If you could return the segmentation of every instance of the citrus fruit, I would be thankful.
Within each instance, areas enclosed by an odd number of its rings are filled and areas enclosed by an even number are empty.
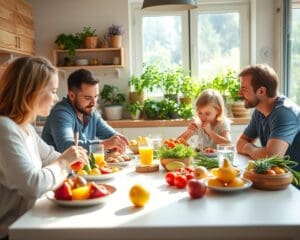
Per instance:
[[[223,183],[220,179],[216,178],[209,178],[207,184],[209,185],[207,186],[218,187],[225,187],[224,181]]]
[[[132,186],[129,192],[129,197],[131,201],[134,205],[134,206],[139,207],[143,207],[148,201],[150,197],[150,195],[149,191],[142,186],[143,185],[137,184],[133,186]]]
[[[79,187],[72,190],[72,200],[83,200],[88,199],[90,194],[90,190],[89,186],[81,186],[83,187]]]
[[[244,181],[240,178],[237,177],[235,178],[227,184],[227,187],[240,187],[244,186]]]

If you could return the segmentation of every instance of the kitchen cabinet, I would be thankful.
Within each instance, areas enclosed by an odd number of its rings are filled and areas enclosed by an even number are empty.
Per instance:
[[[3,53],[10,54],[12,53],[24,55],[34,55],[35,51],[34,21],[33,18],[32,8],[30,4],[23,0],[0,0],[0,52]]]
[[[97,59],[98,63],[97,65],[91,65],[91,64],[83,66],[64,66],[64,58],[68,57],[68,50],[64,50],[56,49],[53,50],[53,64],[59,68],[65,70],[75,70],[81,68],[92,70],[100,69],[117,68],[124,68],[124,56],[123,52],[124,52],[123,48],[95,48],[93,49],[76,49],[76,59],[87,59],[89,62],[94,59]]]

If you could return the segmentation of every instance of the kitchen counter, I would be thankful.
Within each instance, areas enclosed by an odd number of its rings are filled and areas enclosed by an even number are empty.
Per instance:
[[[152,239],[167,240],[196,240],[207,239],[211,240],[218,239],[242,240],[265,239],[299,239],[300,233],[300,191],[291,185],[287,189],[279,191],[264,191],[251,188],[240,192],[217,193],[209,190],[203,198],[191,200],[185,189],[180,190],[167,186],[164,179],[165,173],[162,169],[157,173],[139,174],[134,171],[137,160],[135,160],[123,170],[116,179],[104,181],[114,186],[118,189],[111,197],[110,201],[102,205],[86,208],[64,208],[55,205],[44,197],[37,201],[34,207],[17,220],[9,229],[10,240],[29,239],[33,240],[37,239],[50,240],[102,239],[109,240],[117,239],[128,240],[148,240]],[[128,193],[131,186],[137,183],[144,185],[151,193],[150,202],[143,208],[133,208],[128,197]],[[246,157],[238,156],[237,161],[239,167],[243,169],[247,161]]]
[[[115,128],[134,128],[153,127],[186,127],[191,120],[180,119],[164,120],[139,120],[123,119],[121,120],[107,121],[108,124]],[[247,125],[250,119],[248,118],[231,118],[231,124],[234,125]]]

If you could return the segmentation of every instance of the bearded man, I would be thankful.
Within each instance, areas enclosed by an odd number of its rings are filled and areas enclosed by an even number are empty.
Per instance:
[[[93,76],[89,70],[81,69],[73,72],[68,79],[68,95],[55,105],[47,119],[42,133],[42,137],[48,144],[53,146],[57,151],[62,152],[70,146],[74,144],[74,134],[76,131],[79,135],[79,144],[88,150],[91,143],[100,142],[103,144],[105,149],[113,149],[123,153],[128,142],[128,139],[124,136],[118,133],[104,121],[99,113],[95,109],[99,93],[99,83]]]
[[[245,107],[250,108],[255,108],[250,121],[243,133],[237,141],[237,149],[238,153],[250,156],[253,159],[257,159],[275,155],[283,156],[288,154],[292,160],[300,162],[300,107],[284,96],[278,94],[278,77],[274,70],[270,66],[263,64],[256,64],[258,65],[249,66],[242,70],[239,74],[241,84],[239,94],[243,99]],[[254,143],[256,139],[260,139],[260,147]],[[300,170],[300,164],[295,168]]]

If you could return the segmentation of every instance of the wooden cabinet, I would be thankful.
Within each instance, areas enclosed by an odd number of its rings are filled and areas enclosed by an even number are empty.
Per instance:
[[[32,8],[30,4],[23,0],[0,0],[0,51],[7,53],[14,53],[26,55],[33,55],[35,52],[35,47],[34,26]]]
[[[53,64],[61,69],[68,70],[75,70],[81,68],[85,68],[91,70],[99,69],[116,68],[124,68],[124,59],[123,48],[96,48],[94,49],[76,49],[76,55],[75,59],[87,59],[89,64],[84,66],[80,66],[76,65],[76,60],[75,61],[75,65],[69,66],[65,66],[65,62],[64,60],[68,55],[68,51],[64,50],[54,49],[53,52]],[[98,65],[92,65],[90,61],[97,59]]]

